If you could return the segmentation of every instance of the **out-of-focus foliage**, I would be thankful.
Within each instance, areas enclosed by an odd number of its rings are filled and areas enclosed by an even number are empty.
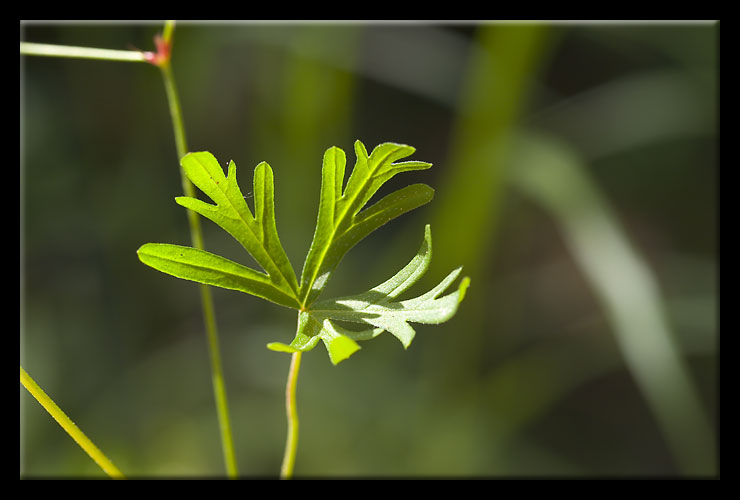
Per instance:
[[[268,159],[280,181],[274,186],[281,242],[294,265],[306,254],[316,219],[315,196],[320,188],[320,158],[327,146],[348,148],[355,137],[370,145],[390,141],[411,144],[435,168],[388,181],[378,198],[408,183],[424,182],[436,189],[436,201],[384,226],[344,258],[326,296],[344,296],[372,287],[389,268],[401,269],[418,245],[418,227],[430,222],[435,232],[435,264],[418,285],[430,290],[449,269],[463,265],[475,284],[453,322],[424,329],[425,340],[403,351],[391,336],[380,336],[349,363],[332,366],[321,356],[305,356],[298,386],[301,438],[295,470],[296,476],[653,476],[710,475],[718,472],[718,106],[719,27],[717,23],[451,24],[178,23],[172,60],[191,149],[251,166]],[[180,281],[158,279],[136,258],[136,249],[149,240],[188,244],[187,219],[172,199],[182,194],[164,90],[157,69],[141,64],[21,57],[21,365],[127,476],[223,475],[223,468],[198,291]],[[277,475],[285,437],[283,393],[289,360],[263,346],[295,331],[294,315],[247,295],[214,289],[237,457],[242,475]],[[21,476],[100,476],[103,472],[21,391]],[[150,49],[159,24],[22,24],[21,41],[98,47]],[[245,252],[213,224],[204,225],[206,249],[239,262]],[[463,222],[445,219],[451,205],[461,209]]]

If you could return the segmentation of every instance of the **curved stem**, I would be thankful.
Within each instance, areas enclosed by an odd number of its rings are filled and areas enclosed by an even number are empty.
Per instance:
[[[105,472],[112,478],[123,478],[124,476],[120,471],[92,442],[40,387],[21,366],[20,369],[20,381],[23,385],[42,406],[77,443],[101,468]]]
[[[286,387],[286,411],[288,423],[288,427],[285,451],[281,468],[281,479],[289,479],[292,477],[297,449],[298,432],[299,424],[296,406],[296,392],[297,380],[300,368],[302,352],[295,352],[292,355],[288,379]]]
[[[212,374],[212,380],[220,430],[225,463],[229,477],[234,478],[238,476],[224,380],[219,347],[218,332],[214,311],[212,296],[209,287],[201,284],[200,289],[202,306],[207,334]],[[180,103],[169,59],[159,65],[161,70],[167,96],[172,121],[178,159],[182,158],[188,151]],[[197,249],[204,249],[200,219],[197,213],[187,210],[192,244]],[[180,167],[181,180],[185,196],[196,197],[195,188]],[[165,43],[171,43],[173,24],[169,21],[165,28],[166,37]]]

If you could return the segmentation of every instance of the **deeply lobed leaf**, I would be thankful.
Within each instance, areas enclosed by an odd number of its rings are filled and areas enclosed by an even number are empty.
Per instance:
[[[228,167],[228,176],[224,176],[223,170],[211,153],[205,152],[195,152],[183,157],[181,164],[190,181],[212,199],[216,205],[209,204],[194,198],[186,197],[179,197],[175,200],[181,205],[194,211],[216,223],[239,241],[242,245],[266,271],[274,285],[288,294],[296,295],[298,288],[297,278],[279,239],[275,222],[273,173],[271,167],[264,161],[254,169],[253,190],[255,211],[254,216],[247,204],[236,179],[236,166],[232,160]]]
[[[361,348],[356,341],[369,340],[386,330],[397,337],[407,349],[416,334],[410,322],[433,324],[444,322],[453,317],[470,281],[464,277],[455,292],[441,296],[458,276],[461,269],[455,270],[433,289],[413,299],[394,301],[427,271],[431,260],[431,233],[429,225],[425,229],[425,238],[419,251],[409,264],[387,281],[362,294],[319,302],[315,301],[344,255],[362,239],[387,222],[430,201],[435,191],[423,184],[414,184],[391,193],[369,207],[364,207],[383,184],[400,172],[427,169],[432,164],[415,161],[398,162],[416,151],[410,146],[391,143],[380,144],[369,156],[362,142],[355,141],[356,164],[344,187],[346,156],[340,148],[328,148],[323,159],[321,192],[315,234],[302,271],[300,284],[279,239],[275,222],[273,172],[267,162],[260,163],[255,169],[253,179],[254,215],[250,209],[237,182],[235,162],[229,162],[227,175],[209,152],[191,153],[182,158],[181,165],[188,178],[215,203],[211,204],[189,197],[175,198],[179,204],[213,221],[238,240],[263,268],[261,272],[205,251],[176,245],[149,243],[138,249],[139,260],[155,269],[182,279],[244,292],[299,311],[297,333],[291,344],[273,343],[267,346],[273,350],[287,352],[308,351],[323,340],[333,364],[337,364]],[[340,325],[346,322],[364,325],[365,329],[354,331]]]
[[[181,161],[181,166],[192,183],[212,199],[215,205],[190,197],[176,197],[177,203],[213,221],[233,236],[264,269],[265,274],[201,250],[162,244],[144,245],[138,252],[142,262],[158,270],[177,277],[211,285],[242,291],[288,307],[298,308],[298,282],[294,271],[278,237],[275,219],[273,173],[270,165],[264,162],[256,166],[253,177],[254,215],[248,206],[236,179],[236,165],[230,161],[227,176],[213,155],[207,152],[188,153]]]

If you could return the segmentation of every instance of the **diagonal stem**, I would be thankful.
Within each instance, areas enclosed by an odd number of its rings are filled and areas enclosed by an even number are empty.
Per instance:
[[[125,478],[120,471],[56,404],[41,388],[21,366],[20,369],[20,381],[29,392],[41,405],[59,424],[67,433],[110,477],[120,479]]]

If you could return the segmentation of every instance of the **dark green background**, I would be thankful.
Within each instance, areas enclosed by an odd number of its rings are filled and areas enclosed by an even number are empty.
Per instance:
[[[416,291],[463,263],[473,283],[456,318],[441,326],[417,326],[417,338],[406,352],[393,336],[384,334],[339,366],[332,366],[322,345],[305,356],[297,391],[301,430],[295,475],[330,477],[664,476],[713,475],[719,470],[715,438],[695,444],[699,467],[681,467],[620,349],[616,333],[585,272],[566,243],[556,214],[507,182],[519,132],[538,132],[570,149],[617,218],[625,234],[658,283],[662,309],[714,433],[718,432],[718,201],[719,27],[717,23],[476,24],[472,23],[253,23],[178,23],[175,33],[173,68],[180,94],[190,150],[209,150],[224,164],[233,158],[246,193],[253,167],[265,160],[274,168],[278,231],[298,274],[314,230],[323,151],[332,145],[345,149],[353,166],[355,138],[370,148],[386,140],[416,146],[414,158],[435,164],[430,171],[398,175],[380,194],[413,182],[426,182],[436,189],[436,200],[379,230],[346,256],[324,296],[358,293],[388,278],[412,257],[422,240],[424,223],[431,223],[435,252],[430,273]],[[173,201],[182,190],[164,88],[158,70],[148,64],[20,56],[20,354],[22,366],[127,476],[216,476],[224,474],[198,286],[153,271],[138,261],[135,249],[147,242],[190,244],[185,211]],[[213,289],[239,470],[245,476],[274,477],[279,471],[285,438],[284,387],[290,356],[266,350],[268,341],[290,342],[295,329],[295,313],[237,292]],[[21,477],[97,477],[103,474],[21,387],[20,412]],[[21,23],[21,41],[150,51],[161,23]],[[248,264],[251,260],[236,243],[209,221],[204,221],[206,249]]]

